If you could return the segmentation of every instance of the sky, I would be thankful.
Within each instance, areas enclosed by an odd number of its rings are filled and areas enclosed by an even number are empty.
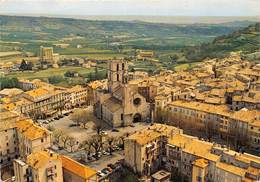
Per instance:
[[[26,14],[49,15],[80,15],[84,16],[93,15],[132,15],[155,16],[260,16],[260,0],[0,0],[0,14],[20,14],[28,15]]]

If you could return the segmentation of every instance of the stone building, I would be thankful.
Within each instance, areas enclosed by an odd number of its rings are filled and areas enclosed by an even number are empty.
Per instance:
[[[200,181],[228,182],[229,181],[241,182],[246,181],[258,181],[260,178],[260,158],[252,155],[239,153],[228,149],[222,146],[208,142],[200,140],[195,137],[190,136],[181,134],[177,134],[168,141],[167,148],[167,153],[166,157],[167,159],[166,166],[167,170],[175,174],[180,174],[182,180],[195,182]]]
[[[64,180],[62,181],[67,182],[97,182],[98,180],[97,175],[97,171],[77,162],[74,160],[66,156],[62,155],[62,157],[61,155],[62,165]]]
[[[87,104],[89,105],[89,103],[87,103],[88,99],[88,89],[83,87],[79,85],[72,87],[67,90],[68,96],[67,94],[68,100],[67,105],[70,109],[70,107],[74,107],[78,106],[78,107],[82,105]]]
[[[130,125],[134,122],[138,122],[148,120],[150,113],[150,104],[146,101],[145,97],[140,94],[138,90],[138,83],[135,82],[135,80],[129,82],[128,71],[128,65],[126,61],[122,60],[113,60],[108,62],[108,90],[100,89],[96,90],[94,107],[95,115],[102,120],[114,127],[117,127]]]
[[[34,152],[37,152],[48,148],[51,147],[51,134],[48,130],[33,123],[32,120],[28,119],[23,119],[25,120],[20,120],[16,122],[17,138],[17,145],[19,148],[19,155],[22,159],[26,159],[26,157],[30,154]]]
[[[45,47],[41,46],[40,49],[40,61],[43,62],[53,62],[53,48],[51,47]]]
[[[16,114],[12,112],[6,111],[8,112],[1,112],[0,115],[0,142],[0,166],[5,166],[9,164],[10,164],[11,160],[18,157],[18,151],[17,140],[16,127],[15,123],[19,120],[19,116]]]
[[[44,150],[42,151],[34,152],[28,156],[25,160],[16,159],[13,163],[14,167],[14,173],[16,178],[16,182],[73,182],[98,182],[96,173],[98,172],[94,170],[77,162],[74,160],[66,156],[60,155],[51,151]]]
[[[167,143],[169,137],[171,137],[178,133],[182,133],[182,130],[171,126],[159,124],[154,124],[146,129],[138,132],[132,135],[125,140],[125,160],[126,164],[130,167],[137,173],[143,175],[150,175],[157,171],[161,167],[164,160],[166,160],[162,157],[166,155],[166,149],[165,147]]]
[[[194,131],[198,131],[206,133],[207,137],[219,136],[233,142],[235,145],[250,146],[250,148],[259,151],[260,147],[260,110],[249,110],[245,108],[238,111],[230,111],[228,105],[215,105],[197,102],[193,102],[183,101],[178,100],[170,103],[165,107],[165,117],[168,123],[181,128],[186,129],[193,129]]]
[[[180,181],[205,182],[207,181],[222,182],[234,181],[232,182],[259,181],[260,179],[260,158],[256,156],[245,153],[239,153],[217,144],[204,141],[192,136],[183,134],[181,129],[180,129],[166,125],[156,124],[144,130],[133,134],[126,139],[125,144],[125,163],[135,172],[140,174],[149,176],[159,170],[163,169],[171,173],[171,181]]]
[[[14,166],[14,173],[16,178],[16,182],[26,182],[30,181],[37,182],[50,182],[48,181],[62,182],[63,180],[62,165],[61,159],[59,155],[51,152],[43,151],[37,151],[39,152],[34,152],[28,156],[25,162],[19,159],[14,160],[13,164]]]
[[[58,67],[58,64],[57,64],[59,60],[59,54],[55,53],[53,53],[53,47],[45,47],[41,46],[40,49],[40,62],[42,67],[45,68],[50,67],[48,66]]]
[[[37,125],[32,122],[32,120],[20,117],[16,114],[12,112],[6,111],[8,112],[1,112],[0,117],[0,142],[1,140],[0,147],[0,164],[4,166],[10,165],[13,159],[20,157],[24,159],[30,154],[37,151],[43,150],[51,146],[51,134],[48,130]]]
[[[60,112],[61,112],[64,107],[67,98],[67,94],[65,91],[53,88],[40,88],[28,91],[23,94],[23,99],[19,99],[21,100],[19,101],[24,103],[20,105],[17,105],[16,111],[34,118],[42,118],[46,117],[51,116]]]

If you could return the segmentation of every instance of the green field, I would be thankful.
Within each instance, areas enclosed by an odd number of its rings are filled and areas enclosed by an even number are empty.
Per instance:
[[[37,72],[30,72],[26,71],[22,72],[17,72],[9,74],[8,77],[14,77],[24,79],[30,79],[28,80],[37,79],[45,79],[51,76],[64,76],[64,73],[68,71],[75,71],[79,73],[80,74],[87,74],[94,71],[95,70],[91,68],[73,67],[62,67],[60,68],[50,68],[46,70],[42,70]]]
[[[0,32],[1,36],[0,49],[2,52],[18,50],[22,52],[32,52],[35,56],[39,55],[39,46],[50,46],[54,47],[54,52],[62,55],[80,57],[86,57],[90,59],[111,59],[115,57],[128,57],[133,56],[134,51],[137,49],[152,50],[156,52],[160,61],[170,61],[169,56],[175,54],[179,54],[187,47],[195,46],[212,41],[216,37],[236,31],[247,26],[251,22],[243,22],[220,24],[192,24],[183,25],[141,22],[113,21],[99,21],[83,20],[67,18],[28,17],[10,16],[0,16],[1,27]],[[53,44],[69,44],[69,48],[57,48]],[[76,48],[79,44],[84,47],[79,49]],[[166,54],[160,54],[166,52]]]
[[[63,67],[59,68],[50,68],[46,70],[43,70],[35,72],[23,71],[25,72],[17,72],[9,74],[7,77],[11,77],[11,78],[15,77],[15,78],[32,80],[35,79],[40,79],[44,81],[48,82],[48,78],[55,76],[58,76],[63,79],[58,83],[55,84],[55,85],[67,87],[76,85],[81,84],[85,84],[86,82],[86,80],[84,79],[88,78],[88,74],[92,73],[94,76],[94,70],[93,68],[73,67]],[[64,74],[68,71],[77,71],[75,72],[79,73],[79,77],[75,77],[71,78],[65,77]]]

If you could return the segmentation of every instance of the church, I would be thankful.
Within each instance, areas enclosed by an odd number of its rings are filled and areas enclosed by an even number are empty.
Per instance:
[[[146,121],[150,115],[150,105],[142,95],[138,91],[138,83],[134,80],[129,80],[128,70],[128,66],[127,61],[123,60],[112,60],[108,62],[107,72],[108,74],[108,85],[107,89],[96,90],[95,97],[94,109],[94,113],[98,118],[107,123],[113,127],[119,127],[128,126],[136,122]]]

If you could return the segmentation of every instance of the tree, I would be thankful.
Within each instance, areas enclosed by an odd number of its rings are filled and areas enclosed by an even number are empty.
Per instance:
[[[82,109],[76,109],[72,115],[71,113],[70,119],[77,124],[78,127],[80,124],[80,123],[84,124],[84,129],[87,123],[87,118],[88,116],[86,111]]]
[[[63,76],[57,75],[52,76],[48,77],[48,79],[49,83],[54,84],[56,84],[62,82],[64,80]]]
[[[70,71],[65,72],[64,76],[67,77],[75,77],[78,73],[76,71],[72,71],[68,70]]]
[[[32,70],[33,64],[32,62],[28,62],[23,59],[21,63],[19,68],[21,69],[19,70]]]
[[[70,152],[73,152],[73,147],[78,144],[77,140],[73,137],[70,136],[67,141],[67,143],[70,147]]]
[[[19,88],[19,83],[17,78],[13,78],[3,77],[4,78],[0,78],[0,90],[4,89],[5,88]]]
[[[63,130],[57,129],[59,130],[55,130],[53,134],[54,138],[54,142],[59,146],[61,140],[65,133],[64,134]]]
[[[25,60],[23,59],[21,63],[19,68],[22,70],[26,70],[27,64]]]
[[[90,141],[86,140],[87,141],[83,141],[80,145],[79,148],[80,148],[86,151],[88,156],[90,155],[92,146],[91,145]]]
[[[127,134],[119,136],[118,140],[119,148],[120,146],[123,150],[124,148],[124,146],[125,138],[129,136],[128,132]]]
[[[113,144],[115,140],[115,138],[113,137],[109,137],[107,140],[108,145],[109,149],[110,156],[111,155],[112,155],[113,150],[112,146],[113,148]]]
[[[93,127],[93,131],[94,129],[97,133],[97,135],[100,135],[102,130],[104,129],[103,125],[101,120],[97,120],[94,125]]]
[[[47,129],[50,131],[54,131],[55,129],[53,126],[49,125],[47,125]]]
[[[66,148],[67,142],[69,140],[70,136],[64,134],[61,138],[61,139],[63,143],[63,148]]]
[[[98,153],[101,151],[103,144],[99,135],[96,135],[92,137],[89,141],[90,145],[92,146],[95,151],[95,157],[98,158]]]

